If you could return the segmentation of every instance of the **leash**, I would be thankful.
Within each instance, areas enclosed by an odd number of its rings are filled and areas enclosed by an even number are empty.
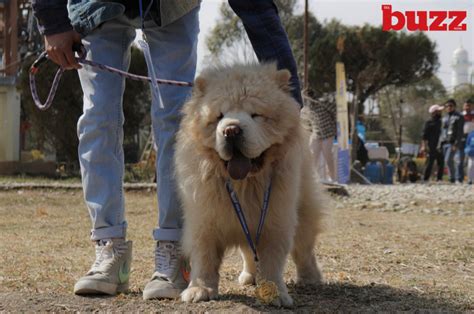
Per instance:
[[[30,89],[34,103],[41,110],[46,110],[51,107],[55,95],[61,78],[65,70],[63,68],[59,68],[54,77],[50,91],[44,104],[41,101],[38,95],[36,84],[35,75],[39,72],[40,66],[48,60],[47,51],[41,53],[37,60],[32,65],[30,69],[29,76]],[[150,77],[133,74],[122,70],[85,59],[86,52],[84,46],[75,44],[73,47],[74,51],[78,52],[78,57],[75,58],[81,64],[90,66],[119,75],[119,76],[137,81],[142,81],[150,83],[153,81]],[[184,87],[192,87],[194,83],[180,81],[161,79],[156,79],[156,83]]]
[[[271,181],[270,181],[264,194],[264,198],[263,203],[261,210],[258,228],[257,227],[256,238],[255,243],[253,242],[244,213],[241,206],[236,193],[233,188],[230,180],[227,180],[225,185],[233,206],[249,245],[254,255],[255,262],[259,261],[256,247],[257,247],[262,232],[265,219],[266,218],[271,190]]]

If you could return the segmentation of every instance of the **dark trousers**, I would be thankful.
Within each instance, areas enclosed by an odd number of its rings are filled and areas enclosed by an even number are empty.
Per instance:
[[[277,9],[272,0],[249,0],[245,1],[241,0],[227,0],[232,9],[241,20],[257,57],[260,62],[276,62],[278,69],[288,69],[291,73],[291,81],[292,95],[297,102],[302,106],[302,99],[296,64],[286,32],[282,25]]]
[[[436,161],[438,168],[437,175],[437,179],[438,181],[442,180],[444,167],[444,158],[443,154],[440,150],[436,149],[431,149],[428,155],[428,157],[424,174],[424,181],[426,181],[430,178],[434,162]]]

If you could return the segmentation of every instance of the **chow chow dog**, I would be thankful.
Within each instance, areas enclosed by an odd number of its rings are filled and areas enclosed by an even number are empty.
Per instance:
[[[321,274],[314,255],[315,240],[319,231],[323,202],[320,196],[320,191],[313,177],[308,142],[309,135],[300,122],[300,107],[291,96],[289,84],[290,72],[286,70],[278,70],[274,64],[225,66],[207,70],[195,80],[192,96],[183,108],[183,117],[177,137],[175,160],[177,182],[183,207],[184,221],[182,242],[184,254],[190,259],[191,266],[190,285],[181,295],[183,301],[191,302],[206,301],[218,296],[219,268],[226,249],[237,246],[240,250],[244,266],[238,280],[242,285],[255,284],[257,267],[226,187],[227,179],[232,184],[246,218],[252,239],[255,239],[265,192],[270,179],[272,186],[266,219],[257,249],[259,261],[258,268],[259,278],[275,283],[279,295],[271,303],[277,306],[291,306],[293,302],[282,277],[288,254],[291,253],[297,269],[297,284],[313,284],[321,281]]]

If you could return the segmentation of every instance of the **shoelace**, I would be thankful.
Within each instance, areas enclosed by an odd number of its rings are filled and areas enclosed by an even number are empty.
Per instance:
[[[115,243],[112,241],[108,241],[104,243],[98,243],[95,248],[96,259],[89,272],[91,274],[105,272],[108,270],[118,256],[119,256],[125,251],[126,247],[123,243]]]
[[[156,266],[155,271],[160,277],[168,279],[172,279],[175,275],[179,267],[181,252],[179,245],[176,245],[170,242],[159,242],[159,243],[155,251],[155,264]]]

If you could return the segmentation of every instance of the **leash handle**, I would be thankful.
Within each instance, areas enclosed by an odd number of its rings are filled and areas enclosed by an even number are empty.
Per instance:
[[[65,69],[59,68],[55,75],[50,91],[46,100],[44,104],[42,104],[39,98],[36,86],[35,78],[38,68],[32,66],[29,74],[29,78],[30,88],[33,100],[38,109],[45,111],[50,108],[58,87],[60,78],[61,78],[63,73]],[[39,65],[45,61],[41,61],[38,65]]]
[[[33,100],[35,104],[39,109],[44,111],[50,108],[52,104],[54,98],[61,78],[65,70],[60,67],[57,71],[54,78],[50,91],[46,100],[44,104],[42,104],[39,98],[36,86],[35,76],[39,70],[40,66],[48,60],[48,55],[46,51],[45,51],[40,54],[37,60],[35,60],[30,68],[29,75],[30,90],[31,90]],[[79,57],[75,60],[79,60],[85,56],[86,52],[84,46],[80,43],[74,43],[72,47],[73,51],[78,53]]]

